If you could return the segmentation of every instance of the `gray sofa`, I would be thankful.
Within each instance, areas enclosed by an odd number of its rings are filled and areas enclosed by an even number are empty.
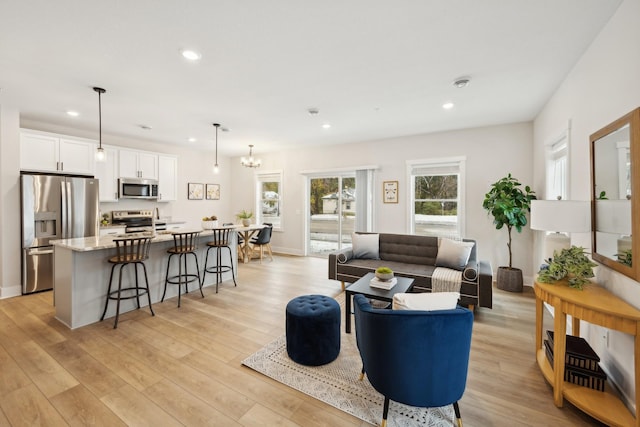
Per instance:
[[[392,269],[396,275],[415,279],[412,292],[431,292],[431,277],[436,267],[436,260],[438,252],[438,237],[382,233],[379,233],[379,259],[370,259],[354,258],[352,248],[348,248],[329,254],[329,279],[338,280],[342,282],[344,289],[345,283],[353,283],[369,272],[374,272],[377,267],[386,266]],[[477,260],[477,246],[474,240],[464,239],[465,241],[474,243],[467,264],[463,270],[459,304],[473,309],[475,306],[492,308],[492,269],[489,262]]]

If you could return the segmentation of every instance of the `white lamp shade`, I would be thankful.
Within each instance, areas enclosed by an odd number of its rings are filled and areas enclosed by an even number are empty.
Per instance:
[[[596,200],[596,231],[601,232],[628,236],[632,234],[631,224],[631,200],[621,199],[623,200]]]
[[[542,200],[532,200],[531,209],[530,227],[534,230],[552,231],[559,232],[587,232],[591,231],[591,223],[590,206],[588,201]]]

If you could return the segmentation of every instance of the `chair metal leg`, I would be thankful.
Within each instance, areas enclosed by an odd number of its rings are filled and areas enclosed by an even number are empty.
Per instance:
[[[145,278],[146,288],[148,299],[148,303],[150,311],[153,317],[155,314],[153,310],[150,295],[150,290],[148,281],[148,277],[147,273],[146,266],[143,262],[139,263],[142,265]]]
[[[113,264],[110,275],[106,301],[104,310],[100,319],[100,321],[103,321],[107,311],[108,305],[110,298],[112,283],[113,275],[116,264]]]
[[[459,408],[458,402],[457,401],[453,403],[455,415],[456,415],[457,422],[457,426],[460,427],[464,426],[463,425]]]
[[[161,302],[163,302],[166,294],[167,287],[169,280],[169,273],[170,261],[172,257],[175,254],[170,254],[167,261],[167,268],[166,272],[165,283],[163,293],[161,300]]]
[[[113,329],[116,329],[118,324],[121,296],[121,288],[122,282],[123,268],[126,264],[122,265],[120,265],[119,276],[119,281],[117,293],[117,298],[116,313],[114,325]]]
[[[180,308],[181,304],[181,294],[182,274],[182,255],[179,255],[178,264],[179,268],[178,277],[178,308]]]
[[[135,285],[135,294],[137,306],[137,309],[141,308],[140,307],[139,291],[140,287],[139,288],[138,271],[138,263],[134,263],[134,267]]]
[[[381,427],[386,427],[387,423],[387,419],[389,407],[390,399],[385,396],[384,404],[383,409],[383,417],[381,425]]]
[[[230,265],[232,273],[233,283],[234,281],[234,286],[238,287],[237,286],[235,274],[235,270],[233,266],[233,259],[232,254],[231,247],[227,246],[228,251],[229,249],[230,259]]]
[[[207,271],[208,260],[209,252],[211,249],[211,247],[208,247],[206,252],[204,268],[201,282],[200,286],[202,290],[202,288],[204,285],[206,275]]]
[[[199,266],[198,262],[198,258],[196,253],[195,252],[191,252],[191,253],[194,257],[195,261],[197,276],[198,280],[198,284],[200,284],[201,283]],[[202,286],[199,286],[199,288],[202,298],[204,298],[204,295],[202,290]]]

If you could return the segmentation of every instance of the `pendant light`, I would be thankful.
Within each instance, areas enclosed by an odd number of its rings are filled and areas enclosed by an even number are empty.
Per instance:
[[[99,103],[99,146],[95,154],[95,159],[97,162],[101,162],[105,161],[105,153],[102,147],[102,143],[101,120],[101,95],[107,91],[105,89],[97,87],[93,87],[93,90],[98,93]]]
[[[252,153],[252,151],[253,145],[249,145],[250,149],[249,157],[248,159],[244,157],[241,158],[241,165],[251,168],[257,168],[261,166],[261,160],[259,159],[254,159]]]
[[[218,129],[221,125],[217,123],[212,123],[215,128],[215,162],[213,170],[214,174],[218,174],[219,172],[218,159]]]

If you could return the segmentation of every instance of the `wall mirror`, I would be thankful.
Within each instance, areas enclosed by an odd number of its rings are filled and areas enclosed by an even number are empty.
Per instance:
[[[640,191],[640,107],[596,132],[590,136],[591,153],[592,217],[592,255],[593,259],[636,280],[640,279],[640,260],[634,258],[634,254],[640,253],[640,239],[637,235],[640,231],[640,198],[635,197],[634,190]]]

